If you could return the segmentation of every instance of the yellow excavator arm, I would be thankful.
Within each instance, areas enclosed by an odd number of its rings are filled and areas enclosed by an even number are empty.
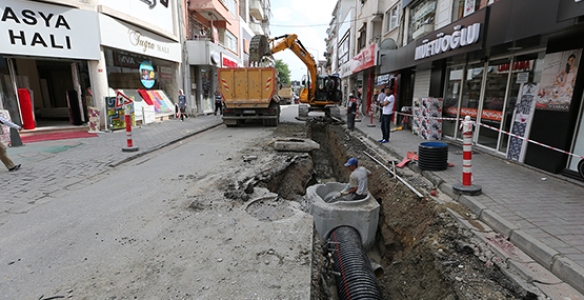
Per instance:
[[[316,88],[317,82],[317,65],[311,54],[310,54],[298,39],[298,36],[295,34],[289,34],[276,37],[270,40],[273,44],[270,51],[272,55],[273,54],[288,49],[292,50],[296,55],[306,66],[310,74],[311,82],[310,94],[315,95]]]
[[[276,37],[268,40],[266,36],[259,35],[252,38],[250,45],[250,49],[249,62],[260,63],[265,56],[269,56],[284,50],[289,49],[294,52],[299,59],[305,64],[310,74],[310,83],[311,83],[307,100],[315,96],[317,87],[317,65],[314,59],[298,39],[297,34],[289,34]]]

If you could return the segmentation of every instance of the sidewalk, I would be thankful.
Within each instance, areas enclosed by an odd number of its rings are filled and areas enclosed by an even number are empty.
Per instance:
[[[472,169],[474,178],[473,183],[482,187],[482,196],[461,196],[452,192],[452,184],[461,183],[462,173],[462,145],[443,139],[449,146],[448,161],[456,165],[444,171],[421,171],[415,164],[409,163],[410,167],[429,179],[437,185],[442,192],[466,206],[482,221],[499,233],[509,237],[509,241],[563,281],[569,284],[584,295],[584,183],[566,178],[502,159],[473,146]],[[418,151],[419,143],[426,141],[407,130],[391,132],[389,143],[382,144],[392,155],[400,160],[405,157],[407,152]],[[381,130],[379,120],[373,120],[374,127],[366,126],[371,123],[369,118],[356,123],[356,130],[375,141],[381,139]]]

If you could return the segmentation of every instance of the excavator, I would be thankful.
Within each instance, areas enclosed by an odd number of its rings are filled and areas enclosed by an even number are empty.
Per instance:
[[[266,35],[256,35],[250,40],[249,57],[250,65],[259,65],[274,61],[272,55],[289,48],[306,66],[311,79],[307,81],[305,76],[302,81],[303,88],[299,96],[299,104],[298,113],[299,117],[308,117],[309,111],[324,111],[327,117],[333,116],[339,118],[340,114],[338,105],[342,100],[341,84],[339,76],[329,75],[319,75],[317,64],[312,56],[306,49],[295,34],[288,34],[269,39]]]

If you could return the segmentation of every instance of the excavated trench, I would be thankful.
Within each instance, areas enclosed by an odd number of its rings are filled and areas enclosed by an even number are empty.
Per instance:
[[[364,155],[362,151],[370,151],[369,147],[355,135],[349,134],[344,127],[320,122],[307,122],[307,124],[282,124],[276,129],[275,136],[291,135],[312,139],[320,144],[320,150],[311,151],[309,155],[300,156],[284,170],[262,184],[283,199],[297,201],[306,206],[304,196],[307,186],[332,181],[347,182],[350,172],[343,164],[350,157],[357,157],[361,165],[373,172],[369,182],[369,190],[381,206],[375,246],[367,251],[369,258],[379,263],[385,271],[377,277],[384,299],[473,299],[538,299],[535,295],[525,290],[514,281],[510,280],[494,265],[477,256],[476,245],[472,244],[469,232],[459,227],[456,221],[445,212],[447,207],[465,215],[470,215],[461,205],[440,203],[428,197],[420,198],[403,184],[389,174],[386,169]],[[312,299],[338,299],[334,291],[335,280],[325,242],[315,233],[313,253]],[[419,178],[410,178],[411,182],[421,190],[432,187]],[[381,154],[380,161],[387,162],[390,156]]]

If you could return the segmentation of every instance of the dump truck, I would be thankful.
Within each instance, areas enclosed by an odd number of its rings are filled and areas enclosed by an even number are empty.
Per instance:
[[[280,108],[280,98],[276,95],[277,85],[276,69],[272,67],[246,67],[242,68],[220,68],[218,72],[219,82],[219,89],[223,99],[224,108],[223,111],[223,123],[228,127],[241,125],[247,120],[262,120],[264,126],[276,126],[279,124]]]
[[[291,88],[290,85],[282,85],[282,86],[278,91],[278,96],[279,96],[281,100],[281,104],[291,104],[293,100],[293,93]]]

